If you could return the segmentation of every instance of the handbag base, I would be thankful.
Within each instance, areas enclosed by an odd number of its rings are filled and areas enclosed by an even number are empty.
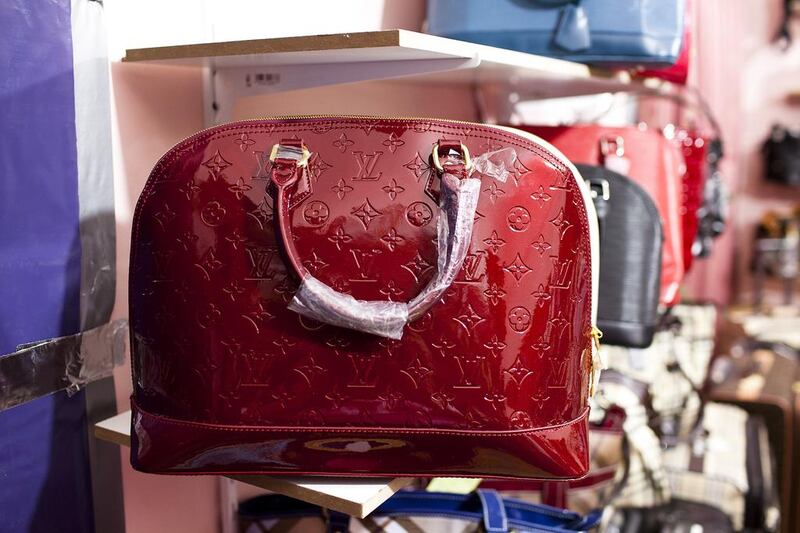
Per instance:
[[[148,473],[238,475],[251,474],[274,475],[318,475],[342,477],[425,477],[454,476],[494,478],[553,479],[575,479],[583,477],[588,467],[587,424],[588,409],[575,419],[562,424],[531,430],[492,431],[424,428],[234,426],[181,420],[147,412],[132,401],[132,424],[131,463],[136,470]],[[159,439],[151,439],[149,435],[158,435]]]

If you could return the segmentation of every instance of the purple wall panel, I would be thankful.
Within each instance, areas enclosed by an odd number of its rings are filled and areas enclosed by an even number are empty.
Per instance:
[[[12,352],[17,344],[77,332],[79,311],[80,255],[75,124],[70,9],[70,0],[4,0],[0,5],[0,353]],[[0,413],[0,533],[35,532],[85,532],[93,530],[83,393],[70,398],[61,393]]]

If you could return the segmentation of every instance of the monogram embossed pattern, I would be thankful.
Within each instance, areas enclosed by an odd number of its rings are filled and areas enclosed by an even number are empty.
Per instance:
[[[166,472],[285,472],[437,475],[443,473],[535,477],[575,477],[585,471],[585,434],[591,318],[591,253],[586,205],[573,175],[562,159],[527,138],[480,125],[433,121],[322,118],[234,123],[205,131],[176,146],[157,164],[140,199],[134,220],[130,289],[135,408],[133,462],[139,469]],[[313,154],[307,170],[307,196],[289,210],[292,238],[303,265],[328,286],[362,300],[407,301],[435,274],[437,206],[430,193],[438,178],[429,161],[432,146],[441,139],[458,139],[476,155],[490,147],[514,147],[519,160],[505,184],[484,177],[469,254],[452,286],[424,317],[408,325],[400,342],[318,323],[286,309],[298,285],[285,265],[269,183],[271,146],[287,138],[300,138]],[[311,444],[330,437],[359,450],[364,439],[395,439],[397,446],[347,454]]]

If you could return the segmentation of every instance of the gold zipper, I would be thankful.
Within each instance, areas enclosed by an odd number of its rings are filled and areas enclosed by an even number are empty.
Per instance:
[[[343,119],[389,121],[426,121],[467,125],[486,127],[496,127],[492,125],[453,119],[445,119],[429,117],[412,117],[392,116],[392,117],[369,115],[362,115],[309,114],[305,115],[281,115],[269,117],[257,117],[226,122],[204,128],[182,139],[173,145],[152,168],[158,167],[158,162],[180,145],[187,141],[217,128],[241,124],[242,125],[255,122],[266,121],[296,120],[319,119]]]
[[[599,381],[600,373],[605,366],[601,353],[601,345],[600,340],[603,336],[603,332],[595,326],[592,326],[590,330],[589,335],[592,339],[591,367],[590,372],[590,386],[589,391],[590,397],[594,397]]]

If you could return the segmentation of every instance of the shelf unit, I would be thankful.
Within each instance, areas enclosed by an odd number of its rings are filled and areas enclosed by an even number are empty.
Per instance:
[[[276,38],[216,43],[207,43],[128,50],[123,62],[203,68],[209,73],[207,123],[212,124],[230,120],[233,104],[238,98],[276,92],[356,82],[398,78],[421,83],[451,83],[501,87],[506,92],[522,91],[527,98],[574,96],[626,90],[631,87],[631,80],[577,63],[470,43],[404,30],[385,30],[372,32]]]
[[[357,479],[277,477],[258,475],[229,477],[234,480],[298,499],[359,518],[364,518],[382,503],[399,490],[408,486],[413,482],[413,478],[384,478]],[[126,411],[96,424],[94,430],[96,438],[122,446],[130,446],[131,411]]]

